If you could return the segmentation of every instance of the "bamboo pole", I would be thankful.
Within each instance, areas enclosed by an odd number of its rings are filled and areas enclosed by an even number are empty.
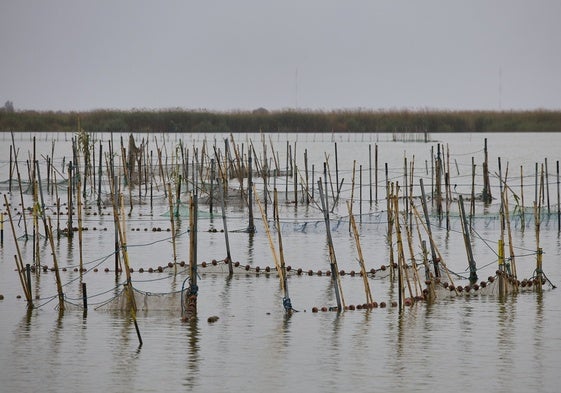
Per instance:
[[[9,152],[9,191],[10,195],[12,192],[12,188],[13,170],[14,167],[13,162],[13,152],[14,148],[13,145],[10,145]]]
[[[331,235],[331,231],[329,219],[329,212],[327,204],[328,195],[324,191],[321,179],[318,182],[318,186],[326,228],[326,233],[329,252],[330,263],[332,278],[337,304],[337,311],[344,311],[345,303],[340,280],[340,279],[335,252]]]
[[[360,242],[359,232],[358,231],[354,217],[352,214],[351,204],[347,200],[347,206],[351,223],[358,255],[358,260],[361,271],[361,275],[363,279],[364,288],[365,292],[366,303],[370,305],[374,303],[368,280],[364,259]]]
[[[471,284],[474,284],[478,279],[477,275],[477,271],[476,264],[473,254],[470,237],[470,232],[468,226],[468,221],[465,212],[463,199],[462,195],[459,195],[458,203],[459,207],[460,214],[460,218],[462,225],[462,229],[465,247],[467,255],[469,269],[470,271],[470,275],[469,279]]]
[[[59,271],[54,242],[54,239],[52,235],[52,226],[51,219],[52,218],[48,217],[48,236],[50,243],[52,254],[54,268],[56,281],[57,289],[59,304],[59,311],[64,312],[65,308],[64,299],[64,294],[62,289],[62,285]],[[80,269],[82,269],[82,265],[80,262]],[[82,275],[82,273],[79,274]]]
[[[335,169],[336,185],[338,188],[339,182],[339,176],[338,157],[338,153],[337,142],[334,143],[335,159]],[[336,195],[332,195],[334,200],[338,200],[339,192],[341,190],[337,189],[337,191]],[[353,181],[354,179],[354,174],[353,176]]]
[[[262,219],[269,243],[275,266],[276,269],[279,274],[281,288],[284,292],[284,279],[281,272],[281,267],[277,253],[275,248],[267,218],[262,205],[255,191],[255,186],[253,186],[256,197],[255,199],[261,214]],[[277,222],[277,230],[281,231],[280,230],[280,226]]]
[[[362,165],[359,165],[359,220],[362,225]]]
[[[252,174],[253,170],[252,165],[252,151],[253,150],[249,149],[248,154],[248,203],[249,221],[248,225],[247,232],[252,233],[256,232],[255,231],[254,217],[253,210],[253,193],[255,189],[253,185]],[[265,191],[264,199],[267,200],[267,195]],[[255,196],[257,199],[257,194]],[[263,183],[266,184],[266,182]]]
[[[429,215],[426,200],[425,192],[422,178],[419,179],[421,191],[422,207],[425,218],[428,236],[431,238],[432,234]],[[432,241],[430,243],[432,260],[433,260],[434,271],[435,277],[440,277],[439,260],[438,256],[437,256],[435,248]]]
[[[77,201],[78,229],[79,251],[79,258],[80,274],[81,278],[83,274],[83,241],[82,214],[83,214],[82,210],[82,206],[81,193],[77,191]],[[79,177],[78,182],[78,191],[81,187],[81,181]]]
[[[372,206],[373,199],[372,186],[372,152],[371,145],[370,143],[368,147],[369,165],[369,204],[371,208]]]
[[[305,176],[305,190],[306,196],[305,201],[306,199],[306,204],[309,205],[310,201],[309,183],[308,166],[308,153],[307,149],[305,149],[304,156]],[[312,180],[312,185],[313,183],[313,178]]]
[[[175,222],[174,218],[175,212],[174,214],[173,199],[173,195],[170,182],[167,183],[168,193],[169,197],[168,198],[169,210],[170,222],[172,241],[173,260],[174,268],[174,275],[178,274],[177,273],[177,262],[176,241]]]
[[[289,157],[290,145],[288,139],[286,142],[286,153],[285,180],[285,200],[288,201],[288,190],[289,170]]]
[[[73,166],[71,160],[68,165],[68,178],[67,199],[68,203],[67,204],[68,210],[67,231],[67,235],[69,238],[73,238]]]
[[[32,299],[31,290],[28,285],[27,285],[23,275],[24,269],[21,252],[17,238],[13,221],[10,208],[6,194],[4,194],[4,198],[6,209],[12,232],[17,255],[14,255],[15,260],[18,273],[24,294],[28,303],[28,308],[33,308],[33,303]]]
[[[520,209],[521,219],[521,228],[522,232],[524,232],[525,226],[525,210],[524,197],[523,176],[523,167],[521,164],[520,169],[520,186],[521,192],[520,190],[521,196],[521,205]]]
[[[225,206],[225,200],[222,181],[221,177],[219,175],[218,180],[218,185],[221,203],[221,209],[222,217],[226,248],[227,255],[226,259],[228,264],[229,272],[230,277],[233,273],[233,270],[231,253],[230,248],[228,231]]]
[[[559,160],[557,160],[557,233],[561,232],[561,209],[560,200],[559,195],[560,197],[559,186]]]
[[[35,161],[35,163],[37,182],[39,193],[41,203],[39,211],[41,218],[43,222],[45,233],[47,233],[47,223],[45,211],[45,207],[43,191],[40,173],[39,165],[38,161]]]
[[[278,210],[278,201],[277,190],[275,187],[274,192],[274,207],[275,211],[277,232],[279,249],[280,265],[280,269],[278,269],[279,275],[282,283],[282,287],[284,291],[283,304],[284,308],[287,313],[291,313],[293,310],[289,293],[287,279],[286,269],[284,257],[282,240],[280,222]]]
[[[428,280],[433,278],[428,261],[428,251],[426,247],[426,241],[422,239],[421,233],[420,230],[421,225],[419,222],[418,218],[414,215],[419,242],[421,245],[421,247],[423,255],[423,263],[425,270],[425,279]]]
[[[403,169],[403,177],[404,183],[403,181],[405,193],[404,197],[405,201],[405,211],[406,217],[408,214],[409,207],[408,205],[409,197],[408,176],[408,161],[406,156],[404,154]]]
[[[509,258],[510,262],[507,266],[507,270],[514,277],[515,281],[515,287],[518,287],[516,279],[517,277],[516,263],[513,243],[512,239],[512,235],[510,217],[509,207],[508,200],[508,188],[506,182],[508,171],[508,164],[507,167],[507,172],[505,175],[505,186],[503,200],[504,198],[504,211],[506,223],[507,232],[509,244]]]
[[[142,346],[143,344],[138,325],[136,315],[137,308],[130,273],[130,265],[128,255],[126,233],[126,225],[124,209],[124,199],[122,193],[119,196],[119,207],[120,213],[115,211],[118,217],[121,216],[122,223],[118,220],[117,220],[119,235],[121,242],[121,250],[123,257],[123,261],[125,268],[126,277],[127,277],[125,288],[126,294],[128,298],[129,306],[131,315],[139,341],[139,345]],[[114,201],[114,210],[118,209],[117,208]]]
[[[351,216],[353,213],[352,209],[354,202],[354,196],[355,180],[356,160],[353,160],[353,166],[351,182],[351,190],[350,201],[351,205],[350,214]],[[349,221],[349,227],[348,229],[350,234],[351,230],[351,224]]]
[[[378,202],[378,146],[379,145],[375,144],[375,172],[374,170],[375,178],[375,199],[376,205]]]
[[[413,278],[415,285],[415,294],[417,298],[422,292],[422,286],[418,272],[418,268],[413,248],[413,244],[412,231],[411,229],[412,225],[412,218],[413,216],[412,211],[410,211],[411,223],[408,223],[406,218],[404,221],[406,236],[408,247],[411,263],[411,267],[413,271]]]
[[[436,197],[435,195],[437,211],[439,222],[442,220],[442,199],[441,188],[442,166],[442,161],[440,155],[440,145],[438,145],[437,150],[437,158],[435,164],[435,181],[436,183],[434,193],[435,191]]]
[[[32,177],[33,187],[32,186],[33,194],[33,207],[32,211],[33,229],[33,259],[34,263],[38,268],[40,265],[39,239],[40,238],[38,217],[39,215],[39,206],[37,196],[37,188],[34,174]]]
[[[15,148],[15,144],[13,132],[11,133],[12,139],[12,144],[14,147],[14,164],[16,171],[17,178],[20,196],[21,210],[22,218],[24,225],[24,230],[25,240],[28,240],[28,233],[26,216],[25,211],[26,211],[24,203],[21,176],[19,169],[18,160],[18,154]]]
[[[543,193],[543,165],[542,168],[542,173],[539,192],[541,192],[537,199],[534,203],[534,213],[535,227],[536,249],[536,265],[535,276],[538,281],[538,291],[541,292],[542,286],[543,281],[542,280],[543,275],[542,264],[542,259],[543,251],[540,245],[540,236],[541,214],[541,193]]]
[[[415,156],[414,154],[411,161],[409,164],[409,197],[407,202],[405,203],[413,204],[414,181]],[[407,210],[407,217],[409,222],[409,226],[412,226],[412,213],[409,208],[409,204]]]
[[[549,215],[551,213],[550,208],[550,202],[549,183],[549,177],[548,164],[547,157],[544,158],[545,164],[545,180],[547,203],[547,211]]]
[[[391,195],[393,195],[393,183],[390,183],[388,176],[388,165],[389,164],[385,163],[386,185],[386,195],[387,229],[387,244],[389,248],[389,254],[390,276],[393,281],[394,276],[394,265],[393,236],[393,232],[394,220],[393,211],[391,203]]]
[[[453,285],[453,281],[449,271],[442,257],[441,253],[440,253],[432,236],[427,227],[420,217],[420,215],[418,211],[415,206],[413,206],[413,210],[419,221],[422,225],[425,230],[425,231],[429,237],[429,240],[432,246],[437,254],[439,260],[439,264],[443,267],[451,284]],[[456,294],[459,294],[457,290],[454,285],[454,290]]]
[[[189,286],[187,298],[187,302],[185,315],[183,316],[183,320],[188,321],[195,320],[197,313],[197,299],[198,295],[197,272],[197,238],[196,234],[197,220],[197,197],[195,192],[192,192],[190,198],[190,213],[189,250]],[[193,190],[196,191],[196,186]]]
[[[471,189],[470,208],[470,212],[469,219],[470,229],[472,226],[472,221],[474,217],[475,213],[475,183],[476,167],[473,155],[471,159],[472,175]]]
[[[401,229],[401,226],[399,218],[399,200],[398,196],[399,192],[399,186],[396,182],[396,191],[393,197],[393,202],[394,214],[396,218],[395,222],[398,257],[398,272],[399,294],[399,308],[402,309],[405,298],[405,289],[404,280],[406,282],[411,299],[413,298],[413,294],[408,274],[408,269],[404,252]]]
[[[449,172],[445,172],[445,191],[446,219],[446,230],[449,231],[450,229],[450,206],[451,202],[450,187],[450,181],[449,176],[450,176]]]

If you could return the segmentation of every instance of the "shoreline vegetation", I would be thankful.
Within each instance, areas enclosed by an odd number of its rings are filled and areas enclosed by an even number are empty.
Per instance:
[[[3,107],[0,111],[0,131],[26,131],[35,132],[48,131],[73,132],[80,128],[90,132],[172,132],[209,133],[216,132],[227,133],[234,132],[374,132],[417,132],[421,133],[458,132],[561,132],[561,111],[545,110],[513,111],[450,111],[428,110],[335,110],[331,111],[307,110],[288,110],[270,111],[262,107],[252,111],[236,111],[226,112],[179,109],[155,110],[99,110],[76,112],[34,111],[30,110],[8,111]]]

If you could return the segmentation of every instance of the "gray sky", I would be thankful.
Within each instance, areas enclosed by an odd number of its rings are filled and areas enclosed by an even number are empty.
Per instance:
[[[0,106],[11,99],[16,109],[59,110],[174,108],[220,110],[250,110],[260,107],[274,110],[292,108],[320,110],[345,109],[484,109],[561,109],[561,1],[557,0],[479,0],[343,1],[321,0],[154,1],[0,0]]]

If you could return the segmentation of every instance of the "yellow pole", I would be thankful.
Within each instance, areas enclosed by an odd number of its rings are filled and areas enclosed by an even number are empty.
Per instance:
[[[504,241],[502,238],[498,240],[498,263],[499,271],[502,273],[505,273],[505,269],[504,248]],[[504,295],[506,290],[505,285],[505,279],[504,274],[499,275],[499,291],[500,295]]]
[[[361,248],[358,230],[356,226],[356,222],[352,213],[352,209],[351,204],[347,200],[347,205],[349,213],[350,221],[352,227],[358,254],[359,258],[359,263],[363,280],[365,290],[366,300],[366,304],[371,304],[374,302],[373,299],[368,280],[367,273],[365,268],[364,259]]]
[[[255,185],[253,185],[253,192],[255,196],[255,200],[259,208],[262,218],[265,229],[268,239],[274,262],[277,272],[279,272],[279,276],[281,285],[281,288],[284,292],[284,283],[281,266],[279,262],[275,247],[272,238],[269,227],[268,222],[265,215],[264,210],[260,202],[258,195],[256,191]]]

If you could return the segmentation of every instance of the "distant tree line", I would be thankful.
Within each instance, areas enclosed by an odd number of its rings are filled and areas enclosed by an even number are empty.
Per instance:
[[[227,112],[215,112],[200,110],[134,110],[130,111],[108,110],[99,110],[83,112],[66,112],[13,110],[13,104],[9,101],[0,111],[0,131],[52,131],[69,132],[76,131],[79,127],[89,132],[113,131],[118,132],[185,132],[196,133],[225,132],[400,132],[506,132],[561,131],[561,111],[538,110],[528,111],[422,111],[397,110],[388,111],[350,110],[318,111],[308,110],[293,110],[271,111],[261,108],[251,111]]]

